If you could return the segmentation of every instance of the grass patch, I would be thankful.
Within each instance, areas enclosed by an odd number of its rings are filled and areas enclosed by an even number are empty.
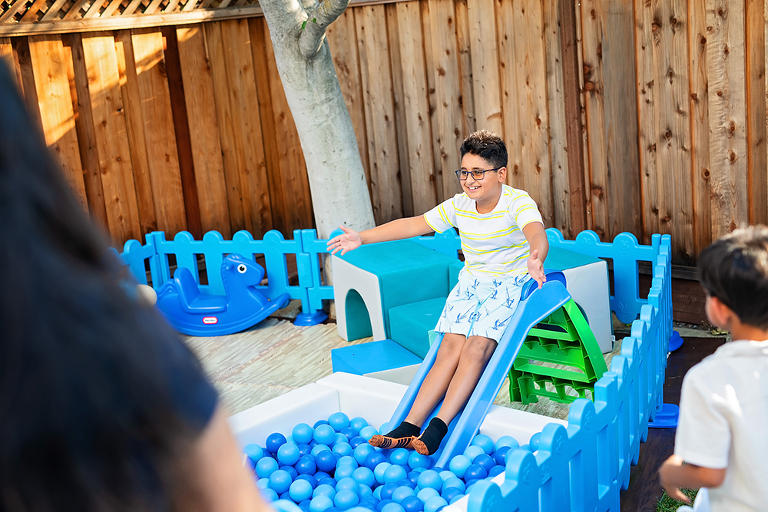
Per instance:
[[[662,496],[658,501],[657,505],[656,512],[675,512],[680,506],[687,505],[684,503],[669,497],[665,491]],[[693,501],[698,492],[698,489],[682,489],[682,492]]]

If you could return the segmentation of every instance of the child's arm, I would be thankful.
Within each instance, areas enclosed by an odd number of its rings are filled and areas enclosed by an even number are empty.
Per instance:
[[[681,487],[688,488],[699,488],[704,487],[711,488],[720,486],[725,478],[726,468],[718,469],[708,468],[691,464],[684,464],[684,461],[678,455],[672,455],[663,464],[659,470],[659,479],[662,486],[670,497],[690,504],[690,500],[680,490]]]
[[[538,282],[539,288],[546,282],[546,277],[544,273],[543,264],[546,258],[549,248],[548,241],[544,227],[540,222],[531,222],[523,227],[523,233],[531,248],[531,254],[527,261],[529,275]]]
[[[429,233],[433,231],[422,215],[408,218],[398,219],[382,225],[360,232],[344,226],[339,226],[345,233],[328,240],[327,246],[332,255],[341,250],[341,255],[355,249],[363,244],[381,242],[408,238]]]

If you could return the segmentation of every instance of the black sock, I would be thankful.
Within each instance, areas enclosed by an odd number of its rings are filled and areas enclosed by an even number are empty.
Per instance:
[[[403,421],[399,426],[385,435],[386,437],[395,438],[402,438],[414,436],[418,436],[420,432],[420,427],[407,422]]]
[[[428,426],[417,440],[415,440],[413,444],[415,449],[420,453],[427,455],[433,455],[438,449],[443,439],[448,431],[448,427],[439,417],[434,417],[430,422]],[[417,441],[424,445],[422,447],[418,445]],[[427,454],[422,453],[426,447]]]

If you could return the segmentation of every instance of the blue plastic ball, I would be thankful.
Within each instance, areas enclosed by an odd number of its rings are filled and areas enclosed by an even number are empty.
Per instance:
[[[460,479],[456,477],[448,479],[444,481],[441,489],[442,495],[447,490],[451,488],[458,488],[463,493],[466,487],[465,483]]]
[[[377,429],[375,427],[368,425],[369,426],[363,427],[360,431],[360,436],[367,440],[366,441],[370,440],[373,436],[378,434],[379,433]]]
[[[332,478],[328,476],[317,476],[320,472],[319,471],[316,475],[316,477],[318,482],[318,486],[324,484],[329,486],[335,489],[336,481]]]
[[[457,496],[464,496],[464,492],[460,488],[456,487],[449,487],[442,493],[442,497],[450,504],[453,498]]]
[[[497,452],[500,448],[505,447],[515,448],[519,447],[519,443],[511,436],[502,436],[497,440],[495,445]]]
[[[368,454],[365,459],[364,465],[370,469],[374,469],[381,463],[386,461],[386,456],[380,451],[375,451]]]
[[[321,471],[328,472],[334,470],[336,466],[337,460],[337,455],[327,449],[319,451],[317,454],[314,454],[315,458],[315,462],[317,469]]]
[[[381,500],[391,500],[393,492],[399,487],[396,483],[387,483],[382,486],[381,495]]]
[[[362,484],[358,484],[358,495],[361,499],[367,497],[372,496],[372,489],[368,485]]]
[[[328,421],[326,420],[318,420],[313,426],[314,429],[317,429],[318,426],[323,425],[328,425]]]
[[[261,489],[262,497],[266,500],[264,501],[270,502],[277,501],[279,498],[278,494],[272,489],[268,488],[264,488],[266,489]]]
[[[464,456],[465,455],[471,460],[472,460],[478,455],[485,453],[483,449],[482,448],[478,446],[473,445],[468,447],[467,447],[464,452]]]
[[[313,435],[313,439],[319,444],[323,444],[329,446],[333,444],[336,439],[336,433],[333,428],[329,425],[320,425],[315,428]]]
[[[506,454],[513,449],[509,446],[501,446],[494,454],[494,458],[496,463],[500,465],[506,465]]]
[[[293,466],[283,466],[279,469],[286,471],[290,476],[293,481],[298,475],[298,473]]]
[[[404,508],[399,504],[394,502],[390,503],[389,503],[382,508],[380,512],[404,512]]]
[[[379,485],[373,489],[373,495],[377,500],[381,500],[381,491],[383,486]]]
[[[369,510],[375,510],[379,500],[372,496],[366,496],[360,500],[359,506],[364,507]]]
[[[374,447],[366,443],[367,444],[361,444],[353,449],[353,456],[359,465],[361,466],[365,465],[365,461],[368,455],[375,451]]]
[[[268,451],[274,454],[278,451],[279,447],[287,442],[286,438],[283,434],[279,433],[272,433],[267,437],[265,445]]]
[[[351,454],[353,450],[351,446],[346,442],[338,442],[333,446],[332,451],[341,457],[346,456]]]
[[[385,500],[381,500],[378,504],[376,508],[377,511],[380,512],[387,504],[394,503],[391,499],[387,499]]]
[[[521,445],[520,448],[521,449],[529,451],[531,451],[530,448],[529,444],[524,444],[526,445]]]
[[[298,503],[298,505],[301,509],[302,511],[309,512],[310,499],[306,499]],[[290,490],[289,493],[290,495]]]
[[[481,466],[476,464],[472,464],[466,469],[464,476],[465,481],[477,479],[482,479],[487,477],[487,471]]]
[[[261,478],[256,481],[256,483],[257,487],[261,489],[268,488],[269,480],[268,478]]]
[[[529,445],[531,451],[536,451],[540,448],[539,447],[541,436],[541,432],[537,433],[536,433],[530,438]]]
[[[488,472],[488,476],[490,477],[494,477],[500,474],[505,472],[505,466],[499,465],[494,465]]]
[[[343,434],[338,432],[335,434],[335,438],[333,444],[334,445],[340,443],[348,443],[348,438]]]
[[[413,495],[404,498],[400,503],[403,508],[405,512],[421,512],[423,509],[423,503],[417,496]]]
[[[417,485],[416,483],[407,478],[406,478],[396,482],[399,486],[406,486],[412,488],[414,490]]]
[[[325,451],[331,451],[331,450],[328,445],[322,444],[316,444],[312,449],[310,453],[312,455],[316,457],[322,452]]]
[[[428,469],[431,464],[431,460],[429,456],[422,455],[415,451],[409,453],[407,462],[408,466],[412,469],[423,468]]]
[[[309,508],[310,512],[324,512],[328,509],[334,506],[333,499],[325,495],[320,495],[313,498],[310,503]]]
[[[357,436],[352,437],[349,442],[350,446],[352,446],[353,449],[359,446],[367,444],[367,440],[359,435],[355,435]]]
[[[277,461],[270,457],[263,457],[257,462],[256,467],[256,473],[259,478],[268,478],[274,471],[278,470],[279,465]]]
[[[436,512],[440,508],[448,504],[448,503],[443,497],[439,496],[434,496],[436,497],[431,498],[424,503],[424,512]]]
[[[449,468],[458,478],[463,478],[466,470],[473,462],[465,455],[460,454],[452,458],[449,463]]]
[[[282,500],[286,500],[290,503],[292,503],[289,492],[287,491],[281,494],[280,493],[279,499]]]
[[[317,469],[315,459],[312,455],[305,455],[300,457],[294,466],[298,474],[314,475]]]
[[[373,472],[369,468],[365,467],[359,467],[352,472],[352,477],[359,483],[372,488],[375,483],[375,478]]]
[[[440,475],[442,481],[444,482],[449,479],[454,478],[456,478],[456,475],[452,472],[448,470],[442,470],[444,471],[439,471],[439,475]]]
[[[279,494],[285,493],[289,488],[292,482],[291,476],[287,471],[278,469],[271,474],[269,478],[269,487]]]
[[[359,500],[358,496],[354,492],[347,490],[344,490],[337,492],[334,501],[335,506],[343,510],[348,509],[358,504]]]
[[[333,427],[336,432],[340,432],[343,429],[349,427],[350,423],[349,417],[345,413],[341,412],[337,412],[330,415],[328,419],[328,424]]]
[[[399,465],[393,464],[385,470],[384,475],[383,474],[385,483],[396,482],[406,478],[407,474],[404,468]]]
[[[309,474],[300,474],[293,480],[304,480],[308,482],[309,482],[313,489],[318,485],[318,481],[317,480],[313,475]]]
[[[423,502],[427,502],[430,498],[441,495],[436,489],[429,487],[423,488],[417,492],[417,497]]]
[[[303,479],[299,479],[290,484],[289,489],[289,493],[292,500],[298,503],[298,502],[303,501],[311,497],[313,489],[310,483]]]
[[[293,427],[292,432],[293,442],[297,444],[306,444],[310,442],[313,438],[314,429],[305,423],[300,423]]]
[[[495,461],[490,455],[484,454],[476,456],[472,463],[479,465],[485,469],[487,474],[490,469],[496,465]]]
[[[378,483],[382,484],[386,483],[384,479],[384,474],[387,469],[392,465],[387,462],[378,463],[374,469],[374,474],[375,478]]]
[[[344,464],[337,467],[334,474],[334,478],[338,481],[344,478],[351,477],[354,472],[356,468],[348,464]]]
[[[301,456],[308,455],[306,454],[311,454],[311,452],[312,446],[311,448],[309,444],[298,444],[299,451]]]
[[[285,443],[278,448],[277,453],[277,458],[279,462],[283,465],[294,465],[299,459],[301,455],[299,449],[297,445],[292,443]]]
[[[245,446],[243,452],[247,455],[254,465],[264,456],[264,451],[258,444],[252,443]]]
[[[416,471],[412,471],[408,473],[407,478],[413,485],[414,487],[417,486],[418,481],[418,477],[420,473]]]
[[[486,454],[490,454],[494,451],[495,445],[492,439],[488,436],[483,434],[479,434],[474,437],[470,445],[481,447]]]
[[[427,470],[422,472],[418,479],[418,486],[422,489],[431,488],[437,491],[441,489],[443,481],[438,472],[433,470]]]
[[[355,417],[350,420],[350,427],[354,429],[355,431],[360,432],[361,429],[367,426],[368,426],[368,421],[361,417]]]
[[[347,440],[350,440],[358,435],[358,431],[350,427],[349,427],[342,429],[339,433],[345,436]]]
[[[405,486],[399,486],[392,494],[392,500],[396,503],[401,503],[406,497],[411,496],[415,496],[415,492],[411,487]]]
[[[358,494],[359,486],[358,482],[354,479],[350,477],[344,477],[340,479],[336,485],[336,489],[337,493],[343,490],[353,491],[356,494]]]
[[[392,450],[389,456],[389,463],[404,466],[408,464],[410,453],[407,449],[403,448],[399,448]]]
[[[336,494],[336,490],[334,486],[327,484],[319,483],[315,488],[313,492],[313,498],[321,495],[329,496],[332,500]]]

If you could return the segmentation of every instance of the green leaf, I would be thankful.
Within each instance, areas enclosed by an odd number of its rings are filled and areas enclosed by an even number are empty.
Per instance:
[[[301,26],[301,30],[304,30],[306,26],[307,22],[308,21],[304,21]]]
[[[311,22],[316,24],[317,22],[316,18],[314,18],[311,20],[313,21]]]

